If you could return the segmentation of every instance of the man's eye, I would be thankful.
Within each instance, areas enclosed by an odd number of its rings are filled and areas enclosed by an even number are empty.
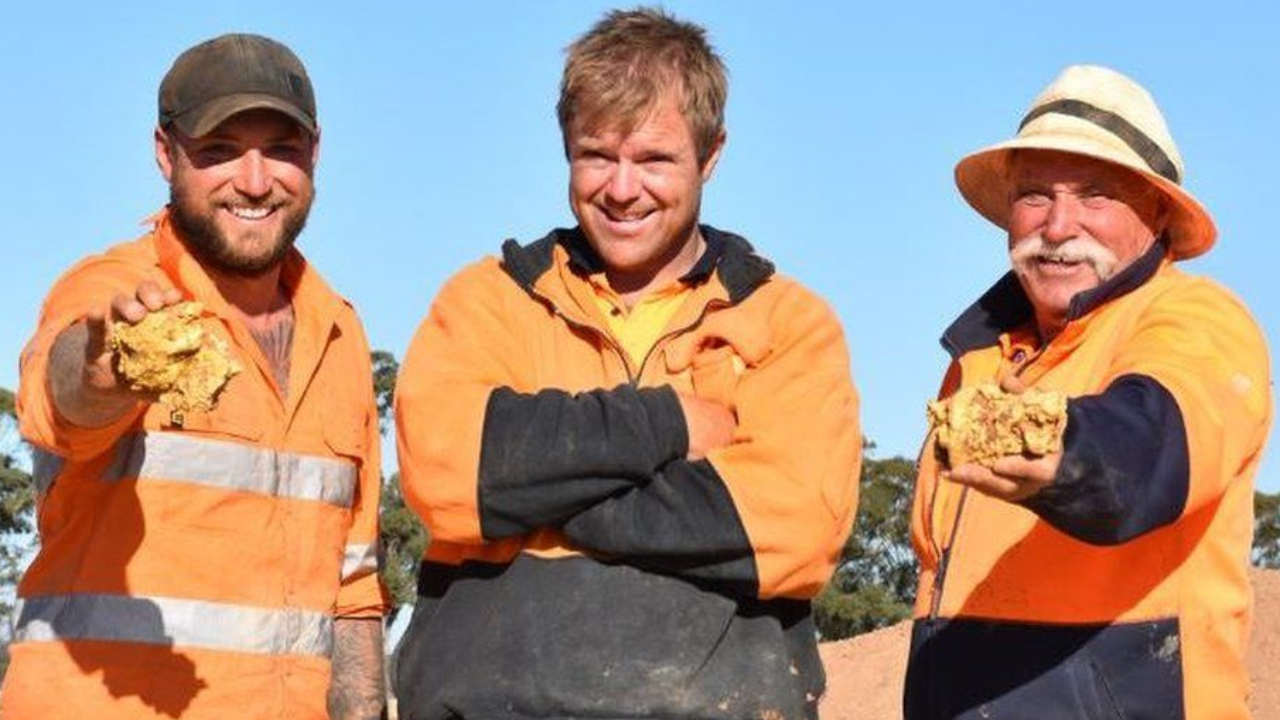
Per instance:
[[[1079,196],[1081,202],[1085,207],[1093,209],[1100,209],[1106,207],[1111,201],[1111,197],[1104,193],[1099,191],[1084,192]]]
[[[303,152],[301,147],[293,144],[279,144],[270,146],[266,149],[266,153],[270,158],[285,160],[295,160],[301,157]]]
[[[219,163],[233,159],[237,154],[236,149],[230,145],[224,144],[214,144],[200,148],[198,154],[203,160]]]
[[[1051,200],[1047,194],[1037,191],[1023,191],[1016,197],[1016,203],[1033,207],[1038,207],[1050,204]]]
[[[598,164],[608,162],[609,158],[603,152],[596,150],[581,150],[576,153],[575,160],[581,162],[592,164]]]

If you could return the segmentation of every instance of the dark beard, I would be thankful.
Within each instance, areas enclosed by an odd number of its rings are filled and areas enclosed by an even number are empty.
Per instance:
[[[293,246],[297,237],[305,227],[310,208],[309,204],[299,212],[290,214],[283,224],[280,238],[270,254],[262,257],[248,258],[235,254],[226,239],[209,214],[188,212],[181,197],[171,184],[169,210],[170,218],[180,238],[189,251],[204,265],[230,275],[248,278],[258,277],[281,264]]]

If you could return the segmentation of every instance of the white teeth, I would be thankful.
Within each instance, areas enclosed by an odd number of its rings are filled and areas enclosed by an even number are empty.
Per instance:
[[[647,212],[637,215],[617,215],[611,212],[605,211],[605,215],[610,221],[618,223],[638,223],[646,219],[651,213]]]
[[[271,213],[271,209],[266,207],[251,208],[243,207],[233,207],[230,208],[230,212],[240,219],[256,220],[264,218]]]
[[[1075,264],[1080,261],[1076,258],[1058,255],[1043,255],[1039,257],[1040,261],[1055,264],[1061,264],[1065,265],[1070,264]]]

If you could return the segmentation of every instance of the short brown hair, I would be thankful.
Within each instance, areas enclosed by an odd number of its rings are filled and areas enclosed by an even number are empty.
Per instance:
[[[571,124],[580,120],[588,131],[614,126],[625,133],[635,129],[669,90],[677,91],[695,143],[700,164],[706,162],[723,130],[728,81],[725,66],[706,39],[706,32],[701,26],[678,20],[661,9],[642,7],[631,10],[613,10],[569,46],[557,110],[559,123],[567,146]]]

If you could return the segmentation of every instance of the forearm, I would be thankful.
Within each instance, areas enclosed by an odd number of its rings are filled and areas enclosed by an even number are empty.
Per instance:
[[[1178,406],[1170,392],[1154,379],[1140,375],[1121,376],[1102,393],[1070,400],[1063,456],[1052,484],[1024,503],[1057,529],[1086,542],[1102,545],[1118,544],[1173,522],[1182,512],[1188,496],[1190,472],[1186,429]]]
[[[86,358],[89,334],[85,323],[79,322],[64,330],[53,343],[49,356],[48,380],[51,397],[58,414],[72,424],[80,427],[91,428],[103,427],[119,420],[137,406],[137,399],[128,393],[97,390],[87,380]]]
[[[670,463],[648,483],[605,500],[581,512],[564,524],[563,529],[576,544],[634,566],[693,579],[718,583],[744,595],[754,595],[759,587],[752,546],[726,486],[708,461]]]
[[[688,443],[684,419],[677,396],[670,388],[638,389],[625,385],[609,390],[597,390],[574,395],[553,389],[525,395],[503,387],[494,390],[487,404],[479,466],[479,508],[481,525],[486,539],[498,539],[560,524],[586,508],[649,479],[662,464],[684,456]]]
[[[328,697],[328,709],[331,720],[375,720],[381,717],[386,701],[383,656],[383,630],[381,618],[339,618],[334,621],[334,645],[332,661],[332,679]]]

